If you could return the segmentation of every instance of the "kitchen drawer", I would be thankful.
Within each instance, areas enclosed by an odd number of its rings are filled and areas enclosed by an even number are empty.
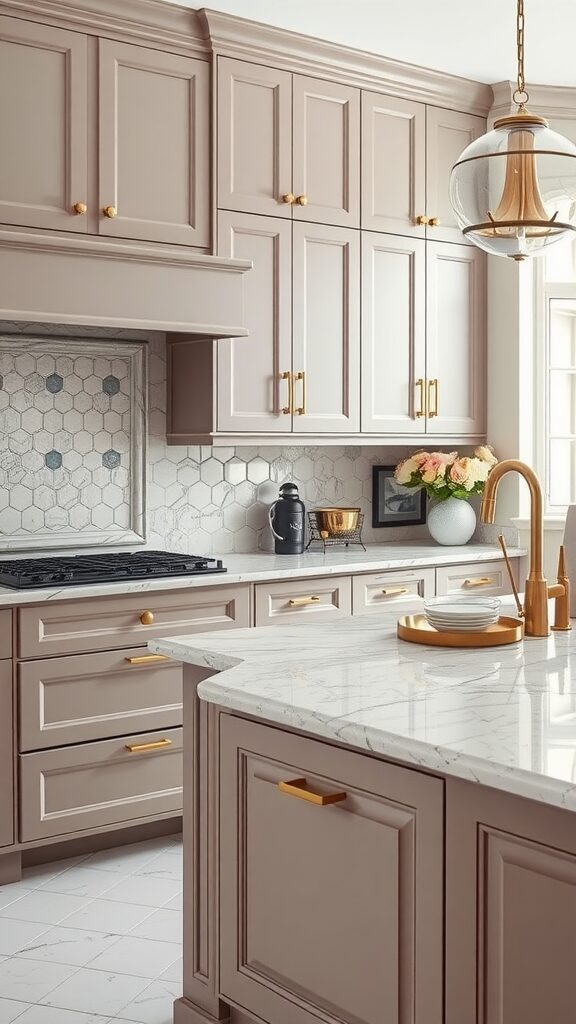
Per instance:
[[[246,626],[250,625],[250,586],[217,586],[155,593],[147,593],[52,603],[19,609],[19,652],[21,659],[144,645],[152,638]]]
[[[182,666],[179,662],[135,648],[116,652],[108,652],[38,660],[20,663],[18,670],[18,685],[20,730],[19,745],[22,752],[111,737],[136,732],[181,726],[182,722]]]
[[[435,569],[408,570],[357,575],[352,578],[353,615],[360,615],[380,611],[409,597],[432,597],[435,592]]]
[[[12,664],[11,660],[0,661],[0,847],[12,845],[14,837],[13,747],[12,672]]]
[[[322,622],[351,615],[351,579],[347,577],[330,577],[326,578],[295,581],[291,580],[275,583],[258,584],[255,588],[255,626],[273,625],[279,623],[308,621],[315,622]]]
[[[177,814],[182,808],[182,729],[173,729],[20,755],[20,799],[21,841],[26,842],[151,816],[172,811]],[[146,746],[164,741],[162,746],[130,752],[128,745]]]
[[[10,658],[12,655],[12,613],[11,609],[2,609],[0,612],[0,659]]]
[[[456,595],[463,596],[488,596],[510,594],[512,590],[504,560],[492,562],[462,564],[455,566],[440,567],[436,569],[436,596]],[[511,559],[512,565],[516,582],[518,575],[518,559]]]

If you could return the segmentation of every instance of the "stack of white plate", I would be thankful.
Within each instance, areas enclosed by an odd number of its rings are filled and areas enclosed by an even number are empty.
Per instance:
[[[436,598],[425,603],[425,615],[430,625],[442,632],[474,632],[484,630],[498,621],[500,613],[500,600],[496,598],[482,598],[471,600],[448,598]]]

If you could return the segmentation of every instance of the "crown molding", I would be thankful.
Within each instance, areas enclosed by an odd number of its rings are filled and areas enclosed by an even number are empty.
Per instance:
[[[204,29],[205,41],[210,44],[214,55],[222,55],[264,64],[325,79],[330,79],[367,89],[486,117],[493,103],[491,86],[402,62],[393,61],[375,54],[205,8],[198,12]]]
[[[529,111],[551,118],[576,120],[576,87],[537,85],[529,85]],[[516,82],[505,81],[496,84],[492,87],[494,102],[489,116],[491,121],[512,112],[516,109],[516,104],[513,99],[513,94],[516,88]]]
[[[0,14],[19,17],[83,31],[88,34],[111,35],[115,38],[147,44],[157,48],[161,46],[186,55],[202,56],[209,60],[210,52],[206,44],[201,18],[196,10],[157,0],[78,0],[0,0]]]

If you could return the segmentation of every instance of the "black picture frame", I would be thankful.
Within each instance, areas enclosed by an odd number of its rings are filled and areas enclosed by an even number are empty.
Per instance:
[[[426,493],[424,489],[419,490],[406,488],[396,482],[394,478],[395,466],[378,466],[374,465],[373,473],[372,528],[378,528],[424,524],[426,520]]]

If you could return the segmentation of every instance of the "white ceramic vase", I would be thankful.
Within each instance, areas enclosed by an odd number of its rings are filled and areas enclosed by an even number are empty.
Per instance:
[[[468,500],[451,497],[433,505],[429,510],[427,520],[428,529],[433,539],[438,543],[444,545],[464,545],[471,539],[476,527],[476,513]]]

